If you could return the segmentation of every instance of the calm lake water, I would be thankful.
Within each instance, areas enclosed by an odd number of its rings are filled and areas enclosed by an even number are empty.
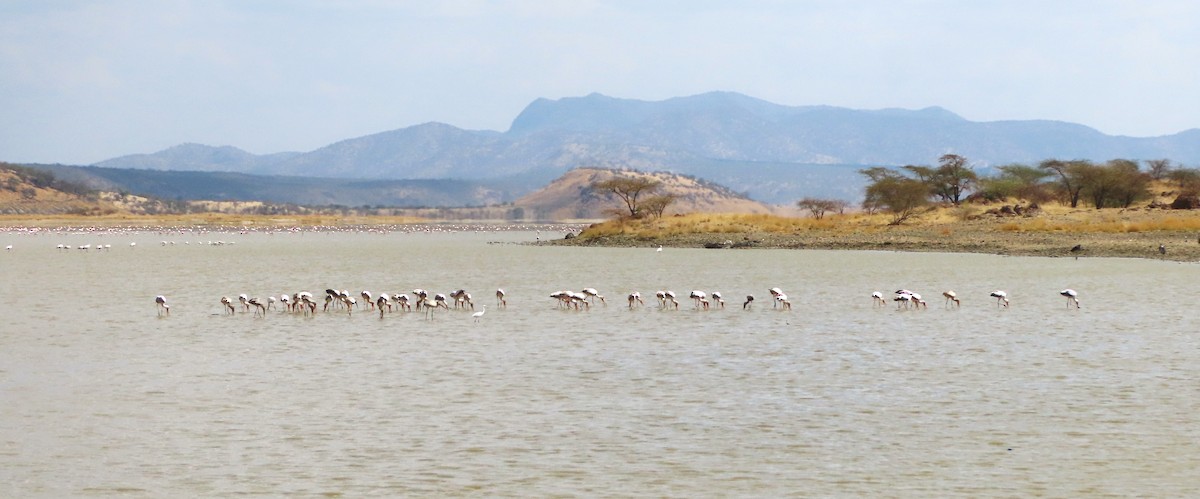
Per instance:
[[[768,250],[565,248],[511,244],[535,240],[533,232],[464,232],[454,233],[0,234],[0,287],[0,497],[379,496],[897,496],[901,497],[1128,496],[1200,496],[1200,315],[1196,311],[1198,266],[1149,260],[1024,258],[977,255]],[[312,291],[319,299],[330,288],[376,293],[469,290],[488,311],[476,325],[469,312],[409,313],[321,313],[308,317],[280,312],[223,314],[218,298]],[[596,287],[609,301],[586,312],[560,309],[549,293]],[[930,303],[925,311],[873,307],[870,292],[920,291]],[[726,295],[726,309],[696,310],[686,296],[693,288]],[[659,310],[652,293],[663,288],[680,293],[680,310]],[[779,286],[790,295],[793,311],[772,310],[767,288]],[[1059,290],[1078,289],[1083,308],[1068,310]],[[55,245],[112,244],[111,251],[56,250]],[[955,289],[963,306],[946,310],[940,292]],[[630,311],[623,297],[636,289],[647,305]],[[988,294],[1006,289],[1013,305],[1002,310]],[[159,318],[153,298],[167,295],[171,315]],[[508,291],[508,308],[495,307],[494,289]],[[747,293],[758,299],[750,311],[740,306]]]

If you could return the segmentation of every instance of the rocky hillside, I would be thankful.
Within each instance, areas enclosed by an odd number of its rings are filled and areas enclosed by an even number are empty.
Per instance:
[[[77,216],[142,215],[211,212],[256,214],[283,211],[305,213],[311,210],[300,207],[276,205],[255,201],[230,202],[171,200],[125,193],[103,182],[104,187],[96,187],[91,179],[81,182],[61,177],[45,169],[4,163],[0,163],[0,215],[72,215]]]
[[[80,186],[63,182],[52,175],[42,171],[10,164],[0,163],[0,214],[106,214],[115,212],[116,208],[100,200],[96,194]]]
[[[665,215],[681,213],[735,213],[762,214],[773,213],[771,207],[740,195],[722,186],[693,177],[663,172],[648,173],[635,171],[592,168],[579,168],[566,173],[543,188],[522,197],[513,203],[516,207],[521,207],[529,218],[545,220],[592,219],[607,218],[610,210],[621,207],[621,201],[611,196],[591,189],[592,184],[618,176],[650,178],[661,183],[658,193],[674,195],[677,199],[666,210]]]

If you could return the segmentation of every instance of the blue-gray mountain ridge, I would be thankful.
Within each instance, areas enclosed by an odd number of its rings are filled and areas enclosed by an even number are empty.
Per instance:
[[[480,183],[495,179],[517,190],[532,190],[574,167],[590,166],[661,170],[705,178],[767,202],[790,202],[805,195],[853,199],[861,194],[862,181],[855,171],[864,166],[931,165],[944,153],[961,154],[980,167],[1017,163],[1036,163],[1045,159],[1168,159],[1188,165],[1200,163],[1200,128],[1166,136],[1143,138],[1107,135],[1083,125],[1047,120],[972,122],[942,108],[858,110],[826,106],[784,106],[731,92],[713,92],[658,101],[619,99],[598,94],[554,100],[536,99],[518,115],[507,132],[466,130],[439,123],[428,123],[345,140],[311,151],[255,155],[236,148],[186,144],[151,154],[136,154],[98,162],[97,166],[118,168],[237,172],[249,174],[367,179],[471,179]]]

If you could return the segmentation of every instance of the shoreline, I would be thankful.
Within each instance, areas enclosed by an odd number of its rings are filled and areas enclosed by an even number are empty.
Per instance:
[[[999,231],[993,224],[956,223],[943,225],[877,227],[853,230],[818,229],[786,233],[759,231],[728,233],[717,232],[676,234],[652,237],[623,234],[591,237],[585,235],[569,239],[548,241],[552,244],[565,246],[649,247],[729,249],[807,249],[991,254],[997,255],[1081,258],[1090,257],[1134,258],[1182,262],[1200,262],[1200,233],[1190,230],[1125,232]],[[1160,244],[1167,250],[1160,254]],[[1072,251],[1078,245],[1081,249]]]
[[[28,235],[53,233],[144,232],[164,233],[190,231],[222,232],[365,231],[413,231],[425,227],[438,230],[541,231],[546,233],[537,244],[547,246],[580,247],[647,247],[731,249],[802,249],[994,254],[1009,256],[1138,258],[1182,262],[1200,262],[1200,230],[1149,230],[1103,231],[1084,228],[1045,230],[1031,230],[1014,225],[1008,220],[983,220],[891,226],[846,221],[785,231],[767,230],[751,226],[730,230],[666,230],[647,233],[626,233],[589,235],[589,229],[609,223],[549,222],[447,221],[362,217],[308,219],[288,217],[205,216],[188,215],[145,217],[0,217],[0,233]],[[1166,247],[1166,253],[1160,253],[1159,245]],[[1081,250],[1071,251],[1077,244]]]

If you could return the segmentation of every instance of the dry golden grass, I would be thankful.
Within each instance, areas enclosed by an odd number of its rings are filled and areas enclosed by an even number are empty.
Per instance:
[[[985,207],[932,208],[901,225],[887,225],[892,216],[863,214],[827,215],[823,220],[765,215],[731,215],[699,214],[643,220],[616,220],[592,225],[567,244],[592,245],[634,245],[657,244],[681,247],[713,247],[732,240],[737,247],[813,248],[996,253],[1018,255],[1063,256],[1110,256],[1158,258],[1186,261],[1200,260],[1200,245],[1196,242],[1200,229],[1200,211],[1180,211],[1153,209],[1074,209],[1058,206],[1045,207],[1031,216],[1002,216],[984,213]],[[1165,256],[1157,251],[1160,244],[1170,245],[1171,249]],[[1085,249],[1081,252],[1069,252],[1076,244]]]
[[[1007,221],[999,226],[999,230],[1006,232],[1054,232],[1077,233],[1128,233],[1166,231],[1200,231],[1200,214],[1168,212],[1115,212],[1102,211],[1087,215],[1073,214],[1045,217],[1037,217]]]
[[[847,225],[856,223],[863,217],[858,215],[829,215],[822,219],[785,217],[765,214],[688,214],[683,215],[635,220],[622,219],[609,221],[591,226],[583,233],[588,237],[601,237],[620,236],[644,239],[657,237],[661,235],[722,234],[742,233],[747,231],[781,234],[811,231],[844,231]]]

